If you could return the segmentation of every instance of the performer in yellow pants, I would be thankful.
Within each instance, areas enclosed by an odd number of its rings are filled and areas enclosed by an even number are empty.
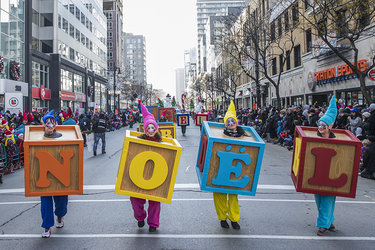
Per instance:
[[[214,192],[213,194],[214,202],[217,214],[219,220],[221,220],[221,226],[225,228],[229,228],[229,226],[226,220],[227,220],[228,217],[232,224],[232,227],[236,229],[240,229],[238,222],[240,218],[240,213],[238,201],[238,196],[235,194],[218,193]]]

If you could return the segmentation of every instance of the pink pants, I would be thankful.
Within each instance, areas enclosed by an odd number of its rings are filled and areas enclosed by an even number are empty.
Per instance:
[[[148,210],[148,216],[147,221],[148,225],[157,228],[159,227],[160,209],[160,202],[154,201],[149,200],[148,203],[149,203]],[[145,205],[146,201],[147,200],[138,198],[130,197],[131,204],[134,211],[134,216],[137,221],[141,221],[145,219],[147,215],[147,214],[144,208],[144,203]]]

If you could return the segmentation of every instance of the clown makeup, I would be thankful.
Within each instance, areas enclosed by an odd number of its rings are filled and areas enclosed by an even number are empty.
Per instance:
[[[328,138],[328,135],[329,137],[331,127],[329,126],[324,122],[319,122],[317,123],[319,132],[323,135],[321,136]]]
[[[145,131],[147,136],[152,137],[156,134],[156,129],[154,125],[153,124],[149,124],[146,129],[146,131]]]
[[[45,127],[45,133],[48,134],[52,134],[54,132],[56,124],[55,120],[52,118],[48,118],[45,123],[44,125]]]
[[[46,122],[46,127],[50,127],[53,128],[57,125],[56,124],[55,120],[51,119],[48,119]]]
[[[236,130],[237,126],[237,122],[232,118],[228,118],[226,122],[226,127],[232,130]]]

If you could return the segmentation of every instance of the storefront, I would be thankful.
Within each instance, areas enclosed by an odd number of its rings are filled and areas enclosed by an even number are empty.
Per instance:
[[[32,87],[32,110],[35,111],[42,111],[43,109],[48,110],[49,110],[50,103],[51,97],[51,91],[50,89],[46,89],[44,85],[39,86],[41,87]]]

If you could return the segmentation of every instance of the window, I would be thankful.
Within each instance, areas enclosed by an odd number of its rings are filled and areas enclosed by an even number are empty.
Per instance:
[[[107,32],[107,40],[112,40],[113,38],[113,33],[111,32]]]
[[[74,49],[70,48],[69,52],[69,56],[70,60],[74,61],[75,59],[75,53]]]
[[[307,29],[309,30],[306,30],[306,44],[307,52],[313,51],[312,50],[312,38],[311,29]]]
[[[86,18],[86,27],[88,30],[90,26],[89,25],[90,22],[88,18]]]
[[[75,73],[74,78],[74,92],[84,93],[83,92],[83,76],[77,75]]]
[[[300,45],[298,45],[294,47],[294,67],[297,67],[301,65],[301,58]]]
[[[79,41],[80,41],[80,32],[77,28],[76,30],[76,40]]]
[[[86,19],[84,14],[82,12],[81,15],[81,22],[84,26],[85,25]]]
[[[280,54],[279,57],[279,65],[280,73],[283,72],[283,62],[284,64],[283,59],[283,54]]]
[[[346,35],[348,31],[348,21],[345,12],[346,11],[342,9],[336,12],[336,23],[337,35],[338,37],[342,37]]]
[[[68,91],[72,92],[73,88],[72,90],[73,75],[72,72],[66,71],[68,70],[61,69],[61,90]]]
[[[275,23],[274,21],[271,25],[270,31],[271,41],[274,41],[275,39]]]
[[[112,29],[113,27],[113,23],[112,22],[108,22],[107,25],[107,29]]]
[[[362,29],[370,24],[370,13],[373,13],[370,11],[369,4],[368,0],[363,0],[360,4],[359,10],[360,28]]]
[[[111,15],[114,13],[110,12],[106,12],[105,14],[107,18],[107,20],[112,20],[113,16]]]
[[[76,7],[75,8],[75,15],[78,20],[80,20],[81,13],[79,9]]]
[[[69,11],[72,12],[70,13],[74,15],[74,11],[75,7],[74,4],[70,3],[72,4],[69,4]]]
[[[107,56],[107,60],[112,60],[113,58],[113,52],[108,52]]]
[[[290,58],[290,51],[289,49],[286,53],[286,69],[289,70],[291,69]]]
[[[107,42],[107,49],[112,50],[113,48],[113,42]]]
[[[113,62],[108,62],[108,69],[111,70],[113,69]]]
[[[326,34],[327,26],[327,19],[325,19],[321,20],[318,24],[318,35],[319,33],[321,34],[317,36],[320,36],[322,34]]]
[[[90,49],[89,48],[89,39],[90,38],[86,37],[86,48]]]
[[[70,27],[70,36],[74,38],[75,36],[75,29],[73,25],[71,23],[69,29]]]
[[[304,0],[305,6],[305,10],[309,8],[310,6],[310,0]]]
[[[284,14],[284,21],[285,27],[285,31],[288,31],[289,29],[289,14],[287,10]]]
[[[35,24],[39,26],[39,13],[33,9],[32,12],[32,22]],[[2,15],[4,13],[3,11]]]
[[[85,47],[85,43],[86,39],[85,36],[82,32],[81,35],[81,42]]]
[[[61,22],[61,16],[59,13],[58,18],[58,28],[61,28],[62,23]]]
[[[272,75],[276,75],[277,74],[277,70],[276,57],[272,59]]]
[[[278,35],[281,36],[282,36],[282,20],[280,17],[278,20]]]
[[[297,25],[295,24],[299,22],[299,17],[298,6],[298,2],[294,4],[292,9],[292,13],[293,25]]]

